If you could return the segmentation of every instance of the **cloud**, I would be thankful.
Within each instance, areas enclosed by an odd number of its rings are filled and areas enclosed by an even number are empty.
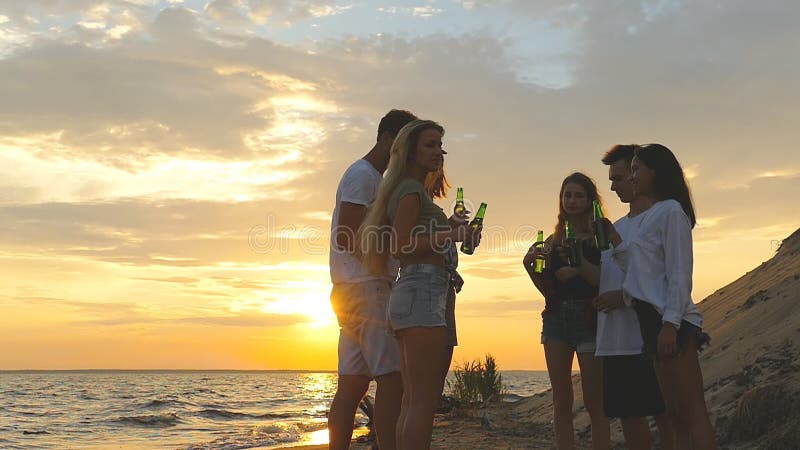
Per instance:
[[[173,320],[172,323],[185,323],[209,326],[251,327],[263,328],[288,326],[306,323],[313,321],[306,316],[298,314],[287,315],[277,314],[240,314],[242,315],[229,316],[193,317]]]
[[[561,89],[547,89],[519,81],[520,62],[508,49],[514,38],[488,30],[410,36],[354,34],[289,46],[247,33],[223,35],[200,13],[182,7],[165,9],[114,45],[93,46],[42,39],[0,61],[0,122],[6,203],[42,203],[30,209],[3,210],[18,224],[29,219],[16,241],[53,242],[51,235],[62,236],[84,256],[136,263],[203,264],[220,260],[214,253],[254,262],[255,258],[222,249],[244,247],[236,243],[267,209],[288,213],[282,224],[311,222],[324,229],[325,213],[332,208],[332,191],[345,167],[370,149],[378,119],[389,107],[404,107],[445,124],[449,174],[477,201],[490,200],[488,222],[510,228],[523,223],[550,230],[554,221],[555,191],[564,175],[578,168],[595,177],[604,190],[605,170],[598,161],[602,152],[616,142],[663,142],[673,148],[689,174],[701,217],[729,217],[734,198],[745,198],[749,207],[738,219],[751,224],[773,220],[781,209],[777,188],[791,189],[796,180],[774,168],[797,166],[790,138],[798,113],[786,91],[800,75],[798,66],[778,50],[796,47],[799,38],[790,19],[799,6],[789,1],[767,9],[739,0],[718,7],[678,3],[660,9],[633,3],[605,9],[587,1],[563,12],[582,19],[558,24],[579,33],[579,47],[553,58],[575,67],[571,83]],[[322,2],[238,2],[250,15],[255,8],[268,20],[331,4]],[[98,224],[78,212],[78,202],[93,201],[90,209],[129,218],[132,224],[147,217],[146,229],[131,232],[147,243],[125,242],[131,227],[111,220]],[[556,2],[476,2],[475,7],[552,15],[562,14]],[[718,195],[713,180],[745,180],[758,194]],[[493,266],[483,275],[509,277],[518,271],[515,266]],[[74,222],[35,218],[46,208]],[[120,197],[149,197],[144,201],[119,201],[117,207],[97,205],[97,198],[113,204]],[[28,176],[31,172],[58,180],[57,188]],[[181,195],[197,200],[193,202],[154,205],[165,198],[180,202]],[[763,184],[769,171],[788,184]],[[87,11],[99,2],[83,2],[75,11]],[[215,227],[222,217],[231,217],[225,227]],[[770,33],[762,33],[760,23],[770,23]],[[222,198],[236,205],[213,204]]]
[[[138,277],[133,279],[148,281],[152,281],[168,283],[174,283],[182,285],[189,285],[189,286],[197,284],[200,280],[199,278],[189,277],[178,277],[158,278],[154,278]]]
[[[309,317],[299,314],[274,314],[250,311],[244,311],[234,314],[223,314],[211,316],[195,315],[183,317],[165,317],[155,314],[145,306],[122,302],[98,302],[76,301],[53,297],[0,297],[0,304],[11,305],[23,303],[28,304],[45,305],[51,308],[69,310],[75,318],[66,319],[66,324],[72,326],[107,326],[111,327],[147,324],[167,327],[172,326],[179,326],[183,324],[209,326],[249,327],[281,327],[307,323],[313,321]]]
[[[290,203],[273,200],[235,203],[182,201],[156,201],[144,199],[127,199],[114,202],[86,203],[51,203],[0,207],[0,241],[7,250],[55,256],[77,256],[129,265],[205,266],[231,262],[250,264],[305,261],[327,255],[329,230],[327,226],[312,225],[302,226],[302,218],[289,210]]]
[[[237,24],[241,25],[248,24],[260,25],[271,24],[287,27],[291,26],[299,22],[327,17],[341,14],[352,8],[352,5],[342,4],[337,4],[328,0],[212,0],[205,6],[205,11],[211,19],[227,25]]]

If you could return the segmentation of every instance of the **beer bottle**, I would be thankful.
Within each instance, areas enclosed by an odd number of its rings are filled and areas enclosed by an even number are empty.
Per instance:
[[[479,208],[475,216],[469,225],[472,229],[477,229],[481,225],[482,225],[487,205],[486,203],[481,203]],[[460,248],[462,253],[469,255],[473,254],[477,245],[473,247],[473,243],[466,240],[462,243]]]
[[[566,237],[565,242],[567,249],[569,266],[574,267],[580,267],[582,260],[582,249],[581,242],[576,237],[573,230],[568,221],[566,221],[565,226]]]
[[[463,193],[463,188],[458,186],[457,191],[456,203],[454,209],[454,214],[458,217],[464,217],[466,210],[464,202]]]
[[[610,249],[611,245],[603,220],[604,216],[598,200],[593,200],[593,212],[594,216],[593,225],[597,248],[602,251]]]
[[[545,244],[544,239],[544,234],[542,230],[539,230],[537,234],[537,240],[534,244],[534,247],[539,250],[535,258],[534,263],[534,273],[542,273],[546,267],[546,256],[544,253],[544,248]]]

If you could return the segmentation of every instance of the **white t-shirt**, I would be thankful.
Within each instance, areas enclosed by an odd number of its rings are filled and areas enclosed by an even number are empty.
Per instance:
[[[633,239],[625,241],[613,250],[613,256],[626,273],[622,289],[628,299],[635,298],[651,303],[663,317],[663,321],[671,323],[679,327],[683,319],[702,329],[703,320],[691,297],[693,264],[692,228],[689,219],[678,202],[672,199],[657,202],[636,220],[639,230]]]
[[[381,173],[370,163],[363,159],[359,159],[346,170],[337,188],[335,206],[332,217],[331,230],[330,255],[329,259],[331,280],[334,283],[355,283],[384,278],[393,281],[394,277],[388,274],[384,277],[378,277],[371,275],[356,257],[350,252],[338,250],[335,243],[335,231],[338,223],[341,203],[345,202],[367,206],[371,205],[375,200],[382,177]]]
[[[597,319],[596,356],[638,355],[642,352],[643,343],[637,316],[632,306],[627,305],[607,312],[598,311]],[[616,290],[621,290],[625,274],[612,258],[612,250],[602,251],[601,260],[601,269],[599,285],[599,294]],[[631,218],[626,215],[615,222],[614,226],[624,241],[632,239],[638,230],[634,222],[638,217]]]

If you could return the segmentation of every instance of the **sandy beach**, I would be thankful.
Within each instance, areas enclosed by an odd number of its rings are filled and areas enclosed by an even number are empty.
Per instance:
[[[713,337],[712,346],[700,355],[707,401],[720,448],[741,449],[766,448],[778,450],[800,448],[800,348],[797,344],[800,340],[800,229],[785,240],[774,257],[708,297],[697,305],[705,318],[705,328]],[[493,403],[482,409],[455,409],[449,413],[436,416],[432,449],[552,449],[551,396],[549,391],[511,403]],[[573,376],[576,398],[574,410],[578,449],[590,449],[590,433],[588,417],[582,402],[579,376]],[[613,448],[622,450],[624,444],[620,425],[616,420],[612,425]],[[326,445],[290,447],[294,450],[326,450]],[[368,444],[354,443],[352,449],[367,450]]]

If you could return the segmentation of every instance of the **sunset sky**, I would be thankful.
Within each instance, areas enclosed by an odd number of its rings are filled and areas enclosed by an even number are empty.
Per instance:
[[[337,328],[329,306],[328,233],[336,186],[344,169],[373,146],[378,119],[390,108],[402,108],[444,124],[448,177],[473,204],[488,202],[484,242],[475,254],[460,259],[466,286],[458,298],[459,362],[492,352],[504,369],[544,369],[540,339],[542,298],[528,280],[520,261],[538,229],[553,231],[560,181],[573,170],[583,170],[597,181],[613,220],[627,210],[610,190],[601,154],[615,143],[662,143],[674,150],[689,176],[700,223],[695,230],[695,302],[770,258],[781,239],[800,227],[800,158],[797,129],[800,119],[800,1],[691,1],[419,0],[414,2],[283,0],[0,0],[0,369],[153,368],[200,369],[335,369]]]

